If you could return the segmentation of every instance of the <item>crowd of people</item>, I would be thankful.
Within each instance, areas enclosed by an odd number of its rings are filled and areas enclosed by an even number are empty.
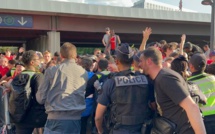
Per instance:
[[[152,29],[147,27],[143,32],[143,38],[139,48],[132,48],[126,43],[121,43],[120,37],[107,27],[102,42],[105,47],[104,52],[100,49],[95,49],[93,55],[78,55],[76,46],[67,42],[62,45],[59,52],[55,52],[53,56],[49,51],[41,52],[30,50],[26,51],[21,47],[16,56],[11,56],[10,50],[6,51],[4,56],[0,57],[0,84],[5,87],[1,89],[2,96],[6,93],[10,94],[9,105],[10,118],[15,127],[16,134],[30,134],[34,133],[55,134],[85,134],[89,133],[102,134],[161,134],[159,133],[171,134],[175,133],[182,134],[214,134],[215,128],[215,51],[211,51],[207,45],[203,46],[204,51],[198,46],[190,42],[186,42],[186,34],[181,35],[181,43],[173,42],[167,43],[164,39],[159,42],[146,43],[152,33]],[[17,95],[21,89],[25,89],[20,96]],[[5,125],[1,118],[0,125]],[[0,115],[4,114],[1,109]],[[27,83],[31,84],[26,88]]]

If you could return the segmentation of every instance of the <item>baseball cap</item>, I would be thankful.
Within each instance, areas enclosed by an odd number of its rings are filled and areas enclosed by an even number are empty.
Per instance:
[[[206,56],[204,54],[200,53],[197,53],[193,55],[189,61],[189,63],[191,63],[197,71],[202,70],[202,68],[204,68],[206,66],[207,62]]]
[[[213,50],[209,55],[209,57],[215,56],[215,50]]]
[[[116,50],[116,57],[121,57],[122,56],[127,59],[129,59],[133,58],[134,54],[134,52],[130,46],[128,46],[130,45],[126,43],[122,43]]]

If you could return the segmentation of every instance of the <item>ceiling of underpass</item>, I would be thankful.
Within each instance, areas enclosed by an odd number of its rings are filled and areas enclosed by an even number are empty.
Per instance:
[[[42,35],[46,35],[46,32],[48,31],[35,30],[31,30],[15,29],[0,29],[0,46],[18,46],[24,43],[25,43],[30,40],[38,37]]]
[[[105,33],[99,33],[81,32],[61,32],[61,42],[71,42],[80,47],[94,47],[103,46],[101,41],[104,34]],[[134,46],[139,46],[142,40],[142,35],[140,34],[119,33],[116,33],[120,36],[121,42],[125,43],[134,44],[136,45]],[[168,42],[180,42],[181,36],[181,35],[165,35],[152,34],[148,42],[152,42],[159,41],[164,39]],[[199,36],[187,35],[187,41],[189,41],[195,44],[197,44],[201,46],[206,42],[203,41],[208,41],[210,40],[209,36]]]
[[[19,46],[24,43],[40,36],[47,35],[48,31],[44,30],[35,30],[15,29],[0,29],[0,46]],[[71,42],[77,46],[80,47],[102,47],[102,45],[101,41],[104,34],[105,33],[95,32],[75,32],[61,31],[61,43],[66,42]],[[122,42],[124,43],[135,44],[136,47],[140,44],[142,39],[142,35],[140,34],[119,33],[117,33],[120,37]],[[180,42],[180,36],[182,35],[164,35],[152,34],[148,42],[159,41],[163,39],[167,40],[167,42],[171,42],[173,41]],[[202,45],[204,43],[203,40],[208,41],[209,41],[209,36],[191,36],[187,35],[187,41],[193,42],[193,43]]]

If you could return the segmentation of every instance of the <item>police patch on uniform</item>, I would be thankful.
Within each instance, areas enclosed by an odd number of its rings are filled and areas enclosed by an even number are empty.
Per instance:
[[[116,87],[123,86],[138,85],[144,84],[148,84],[148,81],[145,76],[141,75],[137,76],[118,76],[113,79],[115,79]]]

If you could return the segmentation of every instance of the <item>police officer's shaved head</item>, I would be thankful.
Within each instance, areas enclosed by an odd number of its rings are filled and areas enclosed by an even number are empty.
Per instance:
[[[122,43],[121,46],[119,46],[116,50],[116,59],[119,60],[120,63],[124,65],[131,65],[133,61],[133,57],[134,53],[131,48],[127,43]]]

